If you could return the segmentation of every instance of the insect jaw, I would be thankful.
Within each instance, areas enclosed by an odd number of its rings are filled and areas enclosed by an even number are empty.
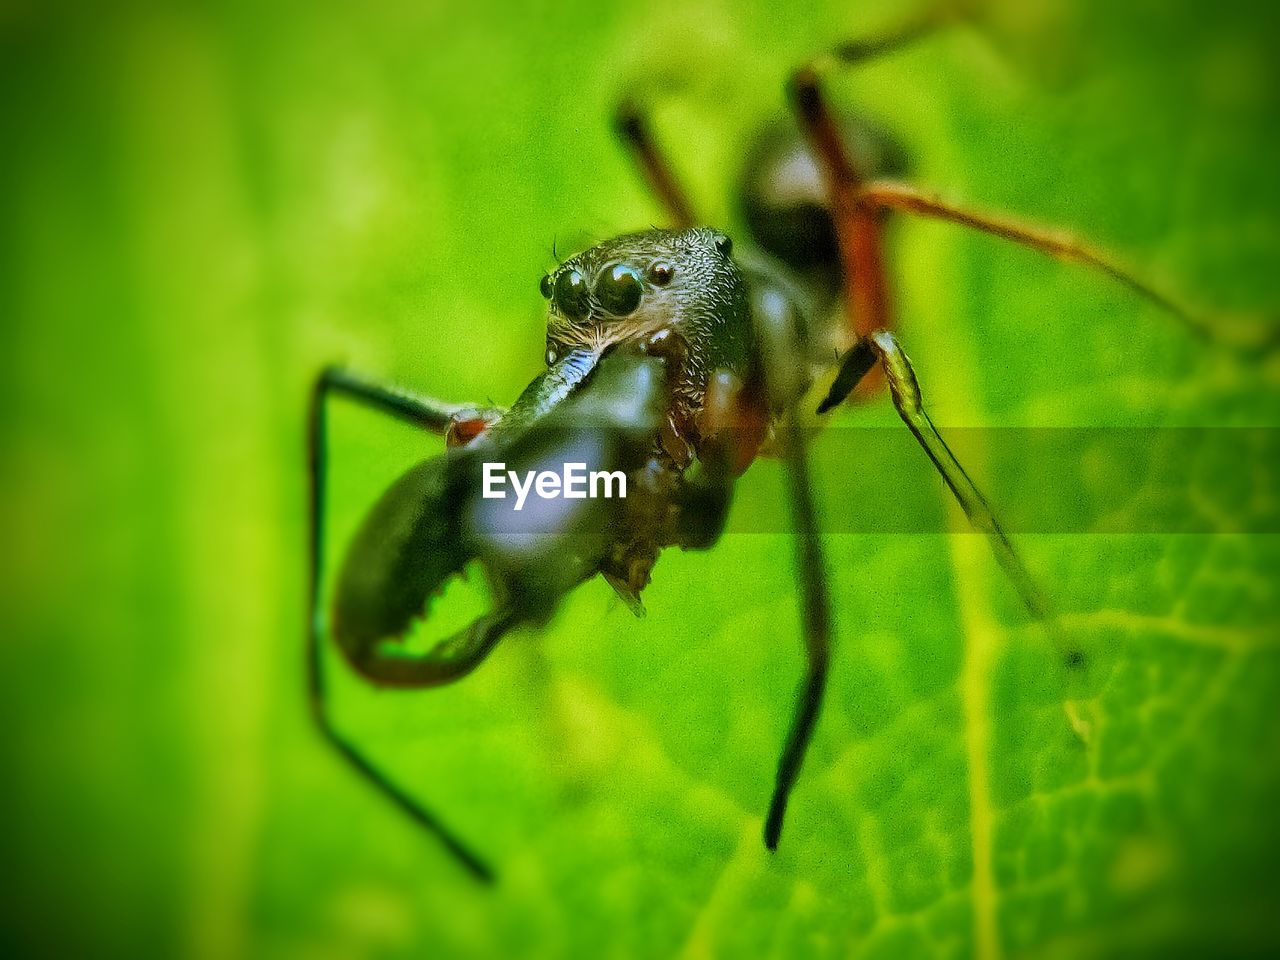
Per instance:
[[[547,359],[550,364],[571,349],[584,349],[599,353],[626,343],[641,345],[661,331],[678,329],[679,323],[670,311],[652,312],[641,311],[630,316],[619,318],[594,314],[581,321],[572,322],[552,314],[548,315]]]

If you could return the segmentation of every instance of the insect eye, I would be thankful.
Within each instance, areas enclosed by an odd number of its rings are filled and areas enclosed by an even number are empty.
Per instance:
[[[543,275],[540,282],[540,292],[544,299],[550,299],[553,292],[553,287],[550,275]]]
[[[657,261],[650,266],[648,273],[649,278],[652,283],[657,286],[665,286],[669,284],[674,276],[675,268],[669,263],[665,261]]]
[[[624,264],[615,264],[603,270],[597,281],[595,291],[596,297],[600,304],[607,312],[616,316],[624,316],[630,314],[639,306],[642,296],[643,286],[639,273],[631,266]]]
[[[589,311],[589,298],[586,280],[578,270],[570,270],[561,273],[554,283],[554,301],[559,310],[564,316],[575,319],[585,317]]]

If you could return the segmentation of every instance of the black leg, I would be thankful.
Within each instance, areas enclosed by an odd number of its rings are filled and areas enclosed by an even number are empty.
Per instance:
[[[804,328],[792,304],[781,304],[773,299],[757,298],[753,314],[768,406],[785,411],[775,428],[775,439],[786,469],[790,512],[795,536],[796,571],[801,603],[801,627],[806,656],[806,670],[798,691],[794,716],[778,764],[775,785],[766,818],[763,838],[766,847],[773,851],[778,844],[789,799],[798,778],[821,708],[827,679],[832,631],[829,589],[808,462],[807,438],[797,418],[797,402],[807,383],[806,348],[802,340]]]
[[[326,406],[330,393],[345,396],[390,416],[439,433],[447,432],[456,411],[469,409],[416,397],[357,377],[345,371],[330,368],[321,373],[313,389],[309,417],[310,530],[309,559],[309,615],[307,645],[308,692],[312,716],[322,735],[358,772],[423,828],[435,836],[450,854],[479,881],[491,884],[495,878],[491,868],[463,843],[437,816],[393,783],[335,728],[329,715],[323,645],[326,628],[322,601],[327,453]]]
[[[456,415],[477,408],[469,405],[444,402],[432,398],[422,397],[394,386],[380,383],[340,367],[328,367],[320,375],[314,388],[312,425],[316,422],[315,408],[320,408],[319,416],[323,422],[323,402],[330,393],[340,395],[392,417],[441,435],[446,433]]]
[[[831,638],[831,618],[828,585],[810,477],[806,441],[793,413],[788,412],[781,426],[781,450],[787,470],[790,507],[795,533],[796,562],[802,609],[802,630],[807,660],[806,671],[798,692],[795,713],[779,763],[764,830],[764,843],[771,851],[777,847],[789,798],[798,776],[820,712],[827,679]]]
[[[901,50],[941,29],[965,18],[972,12],[973,0],[940,0],[922,8],[896,24],[883,29],[878,33],[842,42],[836,45],[828,55],[833,65],[857,66]]]

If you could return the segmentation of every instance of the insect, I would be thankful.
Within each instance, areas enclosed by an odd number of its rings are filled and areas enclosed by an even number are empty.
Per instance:
[[[838,350],[834,380],[817,410],[824,413],[848,399],[860,383],[882,376],[897,411],[975,527],[986,534],[1000,564],[1031,614],[1051,624],[1049,607],[986,501],[926,414],[916,375],[892,328],[882,235],[886,213],[896,211],[949,221],[1101,270],[1205,334],[1210,328],[1090,246],[1052,232],[957,207],[898,181],[905,155],[889,136],[862,121],[836,118],[823,91],[826,76],[914,43],[959,15],[949,4],[867,40],[845,43],[792,72],[789,91],[795,133],[765,132],[754,152],[743,187],[743,211],[751,250],[701,222],[650,129],[645,104],[626,98],[617,112],[616,130],[668,217],[669,227],[609,239],[565,261],[540,283],[547,306],[546,368],[508,409],[453,404],[411,395],[341,369],[326,369],[314,386],[310,418],[311,530],[309,670],[312,711],[323,734],[357,770],[431,833],[479,880],[493,879],[489,865],[430,809],[369,762],[329,721],[322,653],[329,634],[353,669],[376,685],[413,688],[451,684],[474,670],[512,628],[546,623],[565,594],[598,573],[635,609],[663,548],[710,549],[721,535],[736,479],[760,454],[780,457],[786,465],[806,666],[764,822],[763,843],[774,850],[822,706],[832,638],[831,604],[798,405]],[[378,500],[349,546],[326,612],[323,577],[327,402],[339,395],[445,437],[447,450],[409,470]],[[573,461],[628,478],[626,498],[550,500],[523,517],[481,494],[483,467],[499,461],[515,475],[565,468]],[[494,608],[423,654],[396,645],[448,581],[476,563],[485,569]],[[1079,666],[1082,656],[1063,641],[1067,663]]]

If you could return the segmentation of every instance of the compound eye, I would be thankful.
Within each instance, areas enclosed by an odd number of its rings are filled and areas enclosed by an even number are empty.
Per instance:
[[[570,270],[561,273],[554,282],[554,300],[557,307],[564,316],[573,319],[581,319],[589,313],[589,298],[586,280],[578,270]]]
[[[544,299],[550,300],[553,292],[553,287],[550,275],[545,275],[541,278],[540,285],[540,292]]]
[[[615,316],[625,316],[635,311],[641,302],[643,286],[639,273],[635,268],[625,264],[615,264],[606,268],[600,275],[597,281],[595,290],[596,298],[605,311]]]

